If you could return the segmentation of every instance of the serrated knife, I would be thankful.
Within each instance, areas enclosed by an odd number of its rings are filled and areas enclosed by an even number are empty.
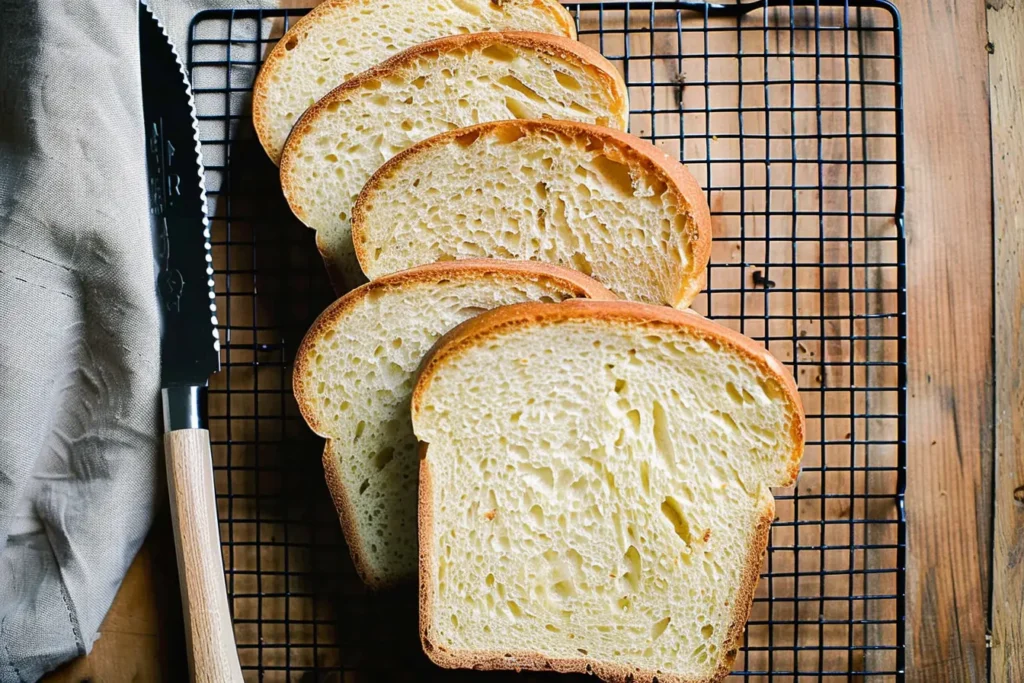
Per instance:
[[[165,456],[191,680],[207,682],[242,681],[226,593],[220,543],[209,434],[205,422],[205,399],[209,377],[220,369],[212,259],[203,172],[192,93],[185,70],[160,23],[144,4],[139,5],[139,27],[143,112],[158,295],[161,309],[161,376]]]

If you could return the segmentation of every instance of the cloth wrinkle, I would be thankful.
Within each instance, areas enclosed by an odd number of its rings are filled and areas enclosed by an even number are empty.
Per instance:
[[[5,641],[0,640],[0,643],[3,643],[5,656],[7,662],[17,678],[17,682],[21,683],[24,681],[17,666],[14,662],[12,657],[11,657],[9,649]],[[0,636],[2,636],[4,629],[2,620],[0,620]]]

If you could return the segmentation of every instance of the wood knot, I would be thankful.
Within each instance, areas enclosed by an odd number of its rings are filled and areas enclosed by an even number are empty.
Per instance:
[[[1024,485],[1022,485],[1017,487],[1014,491],[1013,496],[1016,501],[1020,503],[1024,504]]]

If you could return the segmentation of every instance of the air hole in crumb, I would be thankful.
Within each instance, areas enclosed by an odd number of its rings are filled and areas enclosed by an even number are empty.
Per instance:
[[[467,319],[481,314],[487,311],[487,308],[478,306],[467,306],[460,309],[456,312],[457,317]]]
[[[510,62],[514,60],[516,56],[515,52],[510,48],[497,44],[486,47],[480,52],[484,56],[499,62]]]
[[[661,506],[662,513],[672,526],[677,535],[687,546],[691,545],[693,541],[689,524],[683,512],[682,507],[675,498],[668,496],[664,500]]]
[[[510,97],[505,97],[505,106],[513,118],[522,119],[527,119],[532,118],[530,110],[526,106],[525,104],[514,98]]]
[[[285,50],[289,51],[293,50],[298,44],[298,39],[294,37],[290,38],[285,44]]]
[[[394,455],[394,449],[391,447],[387,447],[378,452],[374,457],[374,465],[378,472],[380,471],[390,463]]]
[[[555,77],[559,84],[570,90],[576,91],[581,90],[582,87],[578,80],[566,73],[556,70],[555,71]]]
[[[455,136],[454,140],[457,145],[464,148],[472,145],[480,137],[480,130],[472,130],[463,134]]]
[[[671,621],[671,617],[666,617],[654,623],[651,630],[651,636],[652,640],[655,640],[663,634]]]
[[[367,479],[362,482],[362,483],[359,488],[359,494],[361,494],[365,492],[368,488],[370,483],[368,479]]]
[[[504,144],[510,144],[522,138],[526,135],[526,131],[519,126],[512,124],[497,127],[492,131],[492,135],[500,142]]]
[[[726,382],[725,389],[727,394],[734,403],[742,405],[744,402],[743,396],[737,388],[732,382]]]

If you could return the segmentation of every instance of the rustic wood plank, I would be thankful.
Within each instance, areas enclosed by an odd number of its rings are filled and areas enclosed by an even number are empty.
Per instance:
[[[1001,683],[1024,680],[1024,338],[1022,334],[1022,310],[1024,306],[1024,186],[1024,110],[1024,4],[994,0],[987,6],[990,60],[995,246],[995,417],[994,527],[993,541],[991,681]]]
[[[991,505],[992,421],[992,265],[991,195],[987,95],[988,82],[984,2],[933,1],[901,3],[904,25],[907,184],[909,405],[908,410],[908,477],[907,502],[909,561],[907,581],[907,662],[909,682],[986,680],[986,615]]]

